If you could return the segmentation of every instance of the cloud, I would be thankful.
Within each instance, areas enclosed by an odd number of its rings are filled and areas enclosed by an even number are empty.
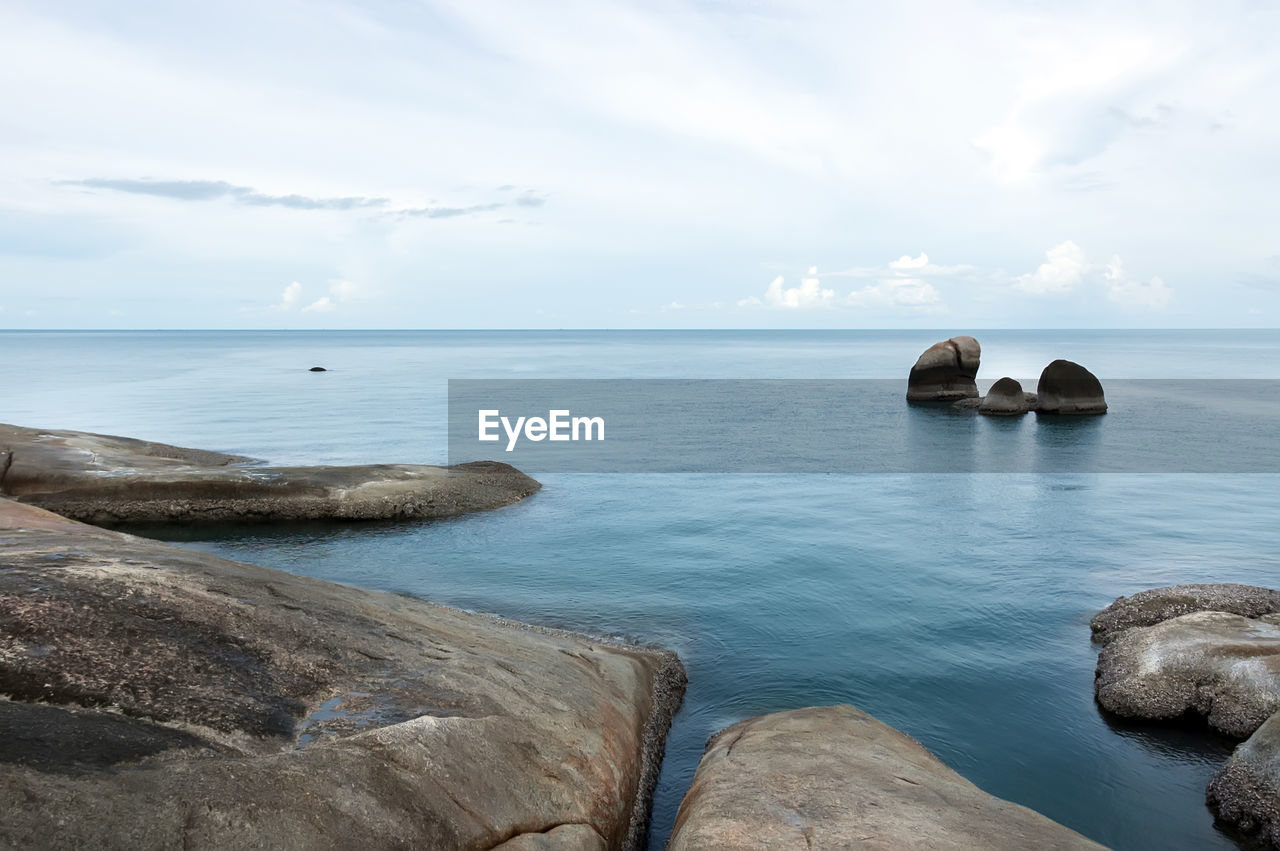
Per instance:
[[[1083,251],[1072,241],[1068,240],[1046,251],[1046,262],[1040,265],[1035,272],[1018,276],[1014,281],[1014,287],[1022,292],[1034,295],[1052,295],[1070,292],[1081,282],[1090,268]]]
[[[922,279],[911,277],[888,277],[853,291],[841,298],[834,289],[822,287],[816,266],[811,266],[808,271],[809,277],[802,278],[798,287],[785,287],[785,280],[781,275],[772,281],[762,297],[748,297],[737,302],[740,307],[764,307],[790,309],[838,308],[842,307],[859,309],[878,308],[908,309],[929,312],[942,312],[946,310],[940,293],[933,285]],[[928,258],[921,254],[920,259],[904,258],[908,263],[900,268],[925,268]]]
[[[827,273],[828,277],[843,277],[883,279],[888,278],[938,278],[959,277],[969,275],[976,271],[975,267],[968,265],[953,265],[949,266],[936,264],[930,261],[926,253],[922,252],[917,256],[904,255],[882,266],[858,267],[835,273]]]
[[[330,296],[324,296],[314,302],[302,308],[302,312],[329,312],[333,310],[335,306]]]
[[[925,312],[945,312],[946,308],[942,303],[941,293],[931,284],[919,278],[906,278],[896,279],[890,278],[851,292],[845,301],[847,305],[857,308],[892,307],[916,309]]]
[[[762,305],[775,308],[796,309],[806,309],[835,306],[836,302],[835,290],[821,288],[819,279],[815,277],[803,278],[798,287],[784,288],[785,279],[779,275],[770,284],[765,291],[763,299],[752,297],[739,301],[739,306],[755,306]]]
[[[288,311],[298,304],[302,291],[302,286],[299,282],[295,281],[285,287],[281,294],[280,301],[268,308],[275,311]]]
[[[1173,296],[1173,291],[1158,277],[1153,277],[1146,284],[1129,279],[1124,271],[1121,259],[1116,255],[1108,264],[1104,272],[1104,276],[1107,296],[1110,301],[1126,306],[1157,310],[1166,307]]]
[[[462,206],[435,206],[396,208],[391,198],[376,196],[315,197],[298,194],[276,195],[261,192],[251,187],[232,184],[224,181],[87,178],[85,179],[57,181],[59,185],[88,188],[192,202],[204,202],[227,199],[249,206],[267,207],[272,206],[300,210],[384,210],[408,216],[436,219],[457,217],[497,210],[508,206],[539,207],[545,204],[546,197],[528,189],[512,202],[494,202]]]

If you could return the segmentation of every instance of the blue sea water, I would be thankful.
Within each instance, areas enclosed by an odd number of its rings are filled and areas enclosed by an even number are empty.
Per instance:
[[[1203,803],[1205,783],[1233,745],[1202,728],[1125,723],[1103,716],[1093,701],[1089,618],[1118,595],[1176,582],[1229,581],[1275,585],[1280,581],[1280,478],[1273,474],[561,474],[543,475],[544,490],[520,504],[485,514],[430,523],[147,530],[217,554],[345,583],[398,591],[525,620],[662,644],[678,650],[689,669],[689,691],[671,732],[654,808],[650,847],[661,848],[709,734],[745,716],[808,705],[848,701],[916,737],[952,767],[990,793],[1024,804],[1116,848],[1231,848]],[[446,380],[457,378],[901,378],[922,349],[952,332],[608,332],[576,332],[0,333],[0,355],[6,374],[0,421],[40,427],[83,429],[247,454],[277,463],[443,462],[446,456]],[[1104,378],[1278,378],[1279,331],[982,331],[984,377],[1032,376],[1057,356],[1080,361]],[[1099,427],[1123,427],[1123,417],[1107,417]]]

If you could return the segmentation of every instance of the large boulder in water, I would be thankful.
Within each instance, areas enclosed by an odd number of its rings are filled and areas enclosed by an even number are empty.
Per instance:
[[[935,344],[921,354],[909,375],[907,399],[913,401],[949,401],[979,396],[975,378],[980,365],[981,347],[975,338],[968,336],[958,336]]]
[[[1103,644],[1108,643],[1130,628],[1151,626],[1183,615],[1204,611],[1226,612],[1251,618],[1280,613],[1280,590],[1236,583],[1205,583],[1170,586],[1142,591],[1127,597],[1121,596],[1091,620],[1093,638]]]
[[[1207,802],[1220,821],[1231,825],[1247,835],[1253,835],[1272,847],[1280,848],[1280,712],[1268,719],[1248,740],[1238,746],[1223,768],[1212,779],[1207,790]]]
[[[1178,718],[1191,711],[1204,716],[1212,727],[1231,736],[1247,737],[1280,708],[1280,615],[1268,614],[1256,619],[1226,612],[1202,611],[1175,617],[1150,626],[1127,628],[1105,645],[1100,653],[1095,676],[1095,694],[1101,707],[1120,716],[1153,720]]]
[[[983,414],[997,416],[1015,416],[1027,413],[1030,409],[1028,398],[1021,385],[1017,380],[1007,377],[1000,379],[991,387],[979,406],[978,411]]]
[[[1097,849],[1101,846],[1031,810],[987,794],[938,760],[915,740],[849,705],[805,708],[747,719],[724,730],[711,739],[678,814],[668,851],[700,851],[704,849],[841,849],[859,847],[894,849],[1024,849],[1028,848]]]
[[[1082,415],[1105,414],[1107,407],[1101,383],[1095,375],[1079,364],[1058,358],[1043,370],[1037,386],[1038,402],[1038,411],[1048,413]]]
[[[0,848],[205,849],[423,848],[428,849],[532,848],[551,838],[559,848],[641,848],[668,724],[683,692],[683,669],[672,654],[450,609],[400,595],[364,591],[76,523],[38,508],[0,499],[0,778]]]

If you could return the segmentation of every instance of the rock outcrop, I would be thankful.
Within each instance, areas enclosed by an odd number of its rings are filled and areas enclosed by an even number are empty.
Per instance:
[[[977,409],[983,414],[997,416],[1016,416],[1024,414],[1031,410],[1028,398],[1021,385],[1017,380],[1007,377],[1003,377],[993,384]]]
[[[1037,410],[1044,413],[1080,415],[1106,414],[1107,407],[1101,383],[1094,374],[1079,364],[1060,359],[1052,362],[1043,370],[1037,386],[1038,404]]]
[[[683,691],[684,672],[673,655],[453,610],[402,596],[369,592],[254,566],[78,523],[28,505],[0,499],[0,787],[0,845],[7,847],[148,849],[155,848],[317,847],[540,848],[554,837],[564,848],[640,848],[667,725]]]
[[[947,401],[978,396],[976,377],[980,364],[981,348],[977,340],[969,336],[958,336],[935,344],[921,354],[909,373],[907,399],[913,401]]]
[[[1207,802],[1219,819],[1245,834],[1254,836],[1273,847],[1280,848],[1280,714],[1275,714],[1247,740],[1238,746],[1225,765],[1210,781],[1206,796]]]
[[[1229,583],[1176,585],[1143,591],[1128,597],[1120,597],[1092,619],[1091,627],[1095,640],[1105,644],[1127,629],[1153,625],[1182,615],[1203,611],[1218,611],[1254,618],[1270,614],[1280,614],[1280,591],[1263,587]]]
[[[1280,616],[1268,615],[1256,620],[1227,612],[1201,611],[1169,619],[1151,626],[1126,629],[1104,646],[1099,656],[1094,689],[1100,706],[1121,716],[1148,719],[1172,719],[1193,711],[1205,716],[1209,724],[1224,733],[1239,737],[1248,736],[1280,708]]]
[[[443,517],[508,505],[536,492],[540,484],[514,468],[498,462],[478,462],[450,467],[402,465],[279,467],[259,466],[249,458],[131,439],[73,431],[47,431],[0,424],[0,495],[91,523],[232,521],[237,522],[315,519],[348,520]]]
[[[703,851],[707,849],[843,849],[851,847],[945,849],[1081,849],[1102,847],[1033,811],[986,794],[936,759],[920,743],[850,706],[828,706],[765,715],[734,724],[711,739],[679,812],[668,851]]]

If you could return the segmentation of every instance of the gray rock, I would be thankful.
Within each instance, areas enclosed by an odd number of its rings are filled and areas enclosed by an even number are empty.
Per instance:
[[[1223,768],[1213,777],[1208,786],[1206,800],[1219,820],[1248,835],[1253,835],[1272,847],[1280,848],[1280,713],[1269,718],[1248,740],[1238,746]]]
[[[1037,385],[1038,411],[1046,413],[1080,415],[1106,414],[1107,407],[1101,383],[1094,374],[1079,364],[1060,359],[1054,361],[1043,370]]]
[[[1118,634],[1100,651],[1094,689],[1100,706],[1121,716],[1148,719],[1172,719],[1192,711],[1206,716],[1208,724],[1228,735],[1247,737],[1280,708],[1280,624],[1224,612],[1203,611],[1168,619],[1151,626],[1130,628]]]
[[[1102,847],[1027,808],[990,796],[941,763],[918,742],[851,706],[828,706],[765,715],[734,724],[711,739],[679,812],[668,851],[702,851],[706,849],[841,849],[860,847],[891,849],[1081,849]]]
[[[246,457],[77,431],[47,431],[0,424],[0,450],[9,457],[0,480],[0,494],[91,523],[254,521],[317,519],[348,520],[444,517],[511,504],[537,491],[540,485],[514,468],[498,462],[479,462],[448,467],[408,465],[277,467],[258,466]]]
[[[1182,615],[1200,611],[1221,611],[1254,618],[1269,614],[1280,613],[1280,591],[1264,587],[1227,583],[1179,585],[1146,590],[1127,597],[1120,597],[1092,619],[1091,627],[1095,640],[1106,644],[1126,629],[1152,625]]]
[[[979,412],[986,415],[1005,416],[1017,416],[1027,413],[1030,409],[1028,404],[1027,395],[1018,381],[1008,377],[1003,377],[993,384],[984,398],[979,408]]]
[[[933,345],[920,356],[910,372],[908,382],[907,399],[913,401],[945,401],[979,396],[975,380],[980,363],[981,348],[977,340],[969,336],[958,336]]]
[[[325,372],[328,370],[324,367],[318,366],[314,366],[309,369],[310,372]]]
[[[554,839],[575,848],[640,848],[667,727],[683,692],[684,672],[674,655],[449,609],[403,596],[369,592],[217,558],[207,554],[81,524],[27,505],[0,498],[0,695],[0,847],[155,849],[280,848],[539,848]]]

